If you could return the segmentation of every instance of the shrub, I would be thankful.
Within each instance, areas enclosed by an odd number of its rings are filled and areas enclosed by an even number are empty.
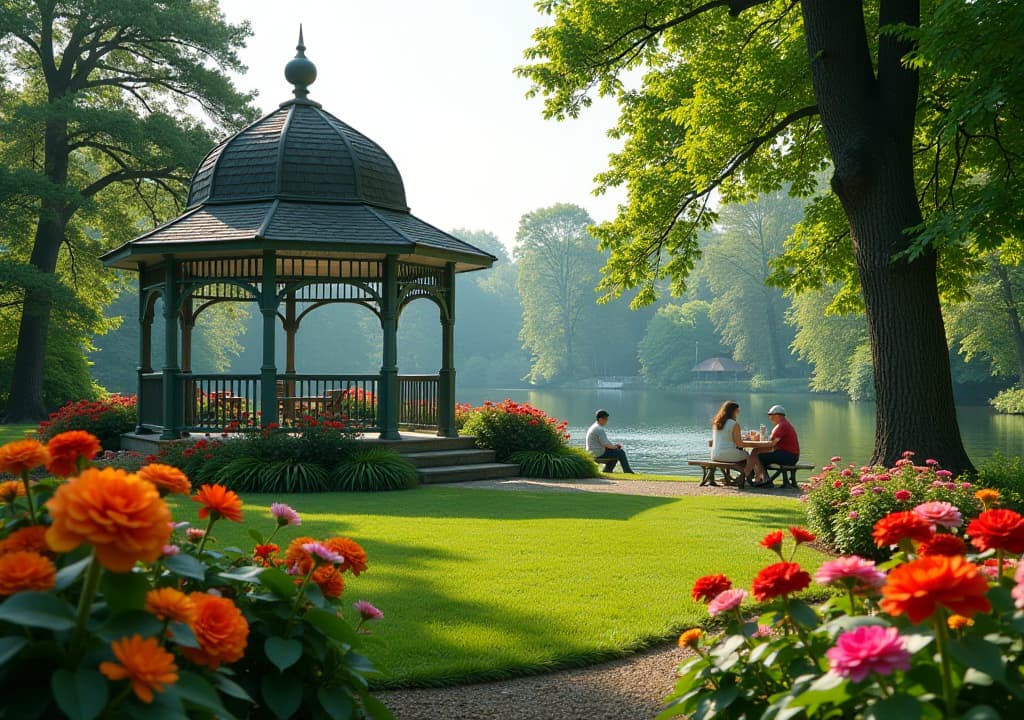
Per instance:
[[[949,472],[941,469],[934,460],[929,460],[921,467],[912,462],[913,453],[907,450],[893,468],[826,465],[822,474],[811,478],[805,489],[809,525],[824,542],[840,553],[851,553],[879,560],[888,558],[892,551],[875,546],[871,533],[875,523],[889,513],[908,509],[926,501],[948,501],[970,514],[977,511],[978,503],[973,494],[976,489],[972,483],[954,480]],[[835,457],[831,462],[838,463],[841,458]]]
[[[563,446],[553,451],[538,451],[528,450],[515,452],[509,456],[508,461],[519,465],[521,474],[526,477],[537,478],[562,479],[595,478],[600,476],[599,470],[591,455],[583,449],[567,446]]]
[[[249,551],[224,547],[216,552],[206,549],[219,522],[244,522],[241,498],[223,486],[205,485],[191,499],[199,504],[204,529],[175,526],[165,494],[183,491],[183,477],[159,466],[138,475],[113,468],[83,468],[96,453],[99,443],[80,432],[52,438],[45,448],[33,439],[0,446],[0,471],[21,476],[5,486],[0,511],[0,683],[6,715],[22,718],[152,718],[233,717],[254,720],[289,717],[391,718],[390,712],[366,691],[373,666],[363,654],[365,622],[383,617],[369,602],[343,602],[347,573],[356,576],[367,570],[366,553],[352,538],[293,537],[287,545],[277,535],[302,523],[297,513],[286,505],[272,504],[273,528],[267,537],[250,527],[256,547]],[[43,462],[52,473],[76,477],[29,483],[29,473]]]
[[[696,653],[679,667],[680,678],[659,719],[684,716],[697,720],[712,718],[1011,718],[1024,712],[1023,659],[1019,628],[1024,621],[1024,565],[1003,556],[1019,556],[1024,547],[1024,517],[1007,510],[987,510],[970,522],[954,507],[910,507],[921,526],[910,532],[902,514],[882,520],[878,528],[901,547],[897,557],[883,566],[853,555],[827,560],[815,574],[814,581],[833,590],[832,598],[814,607],[794,595],[811,586],[812,577],[783,553],[784,531],[771,532],[760,544],[776,553],[780,561],[762,569],[753,580],[753,598],[764,604],[757,615],[741,610],[748,593],[720,574],[697,579],[691,596],[704,602],[725,631],[705,639],[703,629],[689,629],[678,640]],[[797,545],[816,539],[801,528],[789,528]],[[987,551],[982,555],[969,554],[962,534],[964,526],[974,549]],[[988,503],[996,492],[984,489],[977,494]]]
[[[335,467],[331,476],[331,484],[334,489],[348,491],[381,491],[407,489],[415,486],[418,481],[418,472],[412,464],[391,448],[371,447],[353,453]]]
[[[990,403],[998,412],[1008,414],[1024,414],[1024,388],[1009,388],[998,393],[995,397],[990,400]]]
[[[456,429],[460,431],[463,429],[466,422],[473,412],[473,409],[470,403],[456,403],[455,410],[455,421]]]
[[[982,487],[998,490],[1002,494],[1001,507],[1012,509],[1018,512],[1024,512],[1024,465],[1018,456],[1007,458],[996,451],[993,456],[982,463],[977,469],[976,484]]]
[[[477,447],[494,450],[498,461],[506,461],[513,452],[524,450],[552,452],[563,446],[568,436],[565,432],[566,422],[560,422],[526,403],[518,403],[507,399],[497,404],[487,401],[483,406],[473,409],[462,429],[465,433],[474,436]]]
[[[49,420],[40,423],[37,433],[41,441],[46,442],[57,434],[71,430],[84,430],[96,436],[105,450],[118,450],[120,446],[120,436],[135,429],[137,422],[136,396],[123,396],[115,394],[101,400],[84,400],[68,403],[49,416]]]

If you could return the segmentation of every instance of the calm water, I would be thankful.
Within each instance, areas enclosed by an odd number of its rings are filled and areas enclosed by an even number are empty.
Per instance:
[[[834,454],[857,463],[869,460],[874,440],[874,403],[852,403],[840,398],[822,398],[807,394],[786,396],[758,393],[721,395],[708,392],[673,392],[658,390],[546,390],[458,388],[458,401],[479,405],[485,400],[499,401],[505,398],[528,403],[569,423],[570,443],[581,445],[597,408],[605,408],[610,414],[608,430],[611,441],[623,443],[634,469],[654,473],[700,475],[699,470],[686,465],[688,457],[707,454],[711,418],[725,398],[741,403],[740,425],[745,429],[755,429],[763,422],[770,427],[765,414],[773,403],[783,404],[800,437],[801,460],[822,467]],[[975,464],[997,451],[1005,455],[1024,455],[1024,416],[997,415],[988,405],[958,405],[958,421],[966,448]]]

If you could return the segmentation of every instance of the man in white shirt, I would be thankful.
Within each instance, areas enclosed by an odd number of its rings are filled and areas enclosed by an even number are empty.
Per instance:
[[[610,413],[602,409],[596,412],[595,422],[589,427],[586,436],[586,449],[596,461],[604,463],[603,472],[613,472],[616,462],[621,462],[623,472],[633,474],[625,452],[620,444],[614,444],[610,442],[605,427]]]

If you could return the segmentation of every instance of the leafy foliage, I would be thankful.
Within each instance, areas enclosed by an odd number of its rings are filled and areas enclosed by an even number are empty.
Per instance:
[[[567,436],[564,431],[567,423],[548,416],[544,412],[525,403],[518,403],[508,399],[497,404],[487,401],[484,405],[474,409],[463,426],[463,433],[474,436],[477,447],[494,450],[498,461],[503,462],[513,453],[520,450],[554,452],[564,445]]]
[[[116,450],[120,448],[120,436],[135,429],[137,422],[137,404],[135,396],[121,396],[115,394],[101,400],[83,400],[68,403],[50,415],[49,420],[40,423],[37,433],[41,440],[45,442],[56,435],[71,430],[86,430],[100,439],[102,447],[108,450]]]
[[[1007,457],[996,451],[992,456],[981,463],[977,469],[975,484],[981,487],[994,489],[1000,492],[1001,497],[999,505],[1024,514],[1024,464],[1019,456]]]
[[[648,323],[645,334],[638,347],[638,355],[642,375],[648,383],[661,387],[670,387],[690,380],[695,355],[705,358],[729,354],[718,338],[710,317],[711,306],[707,302],[696,300],[682,304],[667,304],[660,307]],[[694,357],[688,351],[694,347]]]
[[[525,450],[512,453],[507,462],[519,464],[521,475],[532,478],[567,479],[593,478],[601,476],[598,467],[591,456],[584,449],[565,445],[554,451],[543,451]]]
[[[397,490],[413,488],[418,482],[418,474],[415,467],[393,449],[380,447],[372,447],[354,452],[333,468],[330,478],[331,486],[335,489],[356,492]]]
[[[992,406],[999,412],[1007,414],[1024,414],[1024,388],[1015,387],[1007,389],[998,393],[991,401]]]

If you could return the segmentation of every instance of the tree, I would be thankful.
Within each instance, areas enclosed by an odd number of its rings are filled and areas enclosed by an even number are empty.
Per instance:
[[[595,324],[588,324],[586,320],[596,306],[595,286],[600,278],[599,269],[603,261],[596,242],[586,228],[594,222],[583,208],[569,204],[559,204],[531,212],[522,217],[517,234],[516,263],[518,267],[518,287],[523,307],[523,324],[520,336],[524,346],[532,355],[530,379],[547,381],[582,376],[581,368],[588,366],[577,353],[577,342],[585,331],[601,329]]]
[[[812,365],[811,389],[821,392],[844,392],[853,400],[873,400],[871,360],[866,321],[863,315],[837,312],[833,305],[839,288],[833,287],[805,292],[794,298],[788,320],[797,329],[792,347],[800,357]]]
[[[693,366],[702,358],[719,356],[727,353],[718,336],[710,317],[711,307],[707,302],[697,300],[681,304],[667,304],[659,308],[647,325],[645,335],[637,347],[642,377],[649,383],[661,387],[670,387],[679,385],[690,379]]]
[[[707,277],[712,296],[711,316],[724,342],[733,348],[732,357],[754,372],[773,378],[785,376],[788,370],[792,332],[785,322],[785,312],[790,305],[779,289],[765,284],[772,272],[768,262],[782,252],[784,242],[801,216],[803,203],[779,191],[750,202],[728,206],[721,212],[716,230],[704,248],[700,272]]]
[[[5,51],[0,72],[19,83],[4,96],[2,136],[10,139],[5,150],[7,165],[0,174],[0,202],[6,207],[30,208],[34,225],[27,260],[43,277],[56,275],[63,255],[85,266],[118,237],[97,237],[103,217],[137,221],[138,217],[117,201],[129,196],[138,208],[156,209],[168,196],[181,197],[195,166],[214,141],[212,133],[189,115],[193,108],[202,109],[214,122],[233,129],[254,116],[246,95],[236,92],[223,70],[243,70],[236,53],[249,33],[248,25],[227,25],[214,1],[167,0],[157,3],[116,0],[5,0],[0,6],[0,41]],[[37,284],[25,287],[6,422],[37,419],[45,413],[42,389],[48,330],[55,301],[52,284]],[[130,234],[139,229],[129,221],[121,232]],[[18,154],[19,162],[12,166],[9,158]]]
[[[854,267],[867,319],[877,400],[874,462],[890,464],[908,447],[938,460],[953,472],[972,468],[956,424],[946,340],[939,300],[938,261],[949,261],[944,283],[962,282],[970,238],[930,233],[923,210],[936,217],[941,209],[927,191],[935,183],[939,201],[967,192],[963,171],[976,179],[997,168],[996,159],[1012,168],[1021,157],[999,152],[1000,132],[979,132],[973,123],[983,117],[998,126],[1014,118],[1003,101],[1015,90],[986,83],[992,76],[972,64],[961,70],[940,53],[932,35],[957,31],[934,7],[965,5],[957,0],[940,0],[922,13],[918,0],[802,0],[740,0],[608,3],[597,0],[546,0],[537,6],[555,17],[552,25],[538,29],[526,56],[534,62],[519,69],[545,97],[548,117],[574,116],[591,101],[590,93],[616,94],[622,111],[614,135],[626,140],[598,187],[626,184],[630,198],[616,219],[595,231],[611,255],[601,287],[612,294],[639,287],[634,303],[651,302],[657,278],[671,277],[678,293],[699,254],[695,231],[713,222],[712,193],[728,204],[791,184],[793,194],[811,195],[818,172],[831,166],[831,189],[846,223],[846,232],[811,238],[814,261],[794,268],[795,283],[822,284]],[[927,61],[943,68],[926,79],[963,72],[987,90],[985,112],[971,117],[972,144],[985,151],[963,156],[964,144],[938,142],[961,117],[950,112],[965,96],[949,97],[940,82],[928,84],[921,104],[919,65]],[[973,11],[1000,40],[996,53],[1006,66],[1022,41],[1008,37],[1020,23],[1018,2],[991,0],[1004,15],[1018,14],[1003,27]],[[621,74],[643,67],[646,71],[638,88],[626,89]],[[930,155],[916,154],[919,139]],[[827,270],[834,254],[841,267]],[[910,52],[923,52],[916,64]]]

